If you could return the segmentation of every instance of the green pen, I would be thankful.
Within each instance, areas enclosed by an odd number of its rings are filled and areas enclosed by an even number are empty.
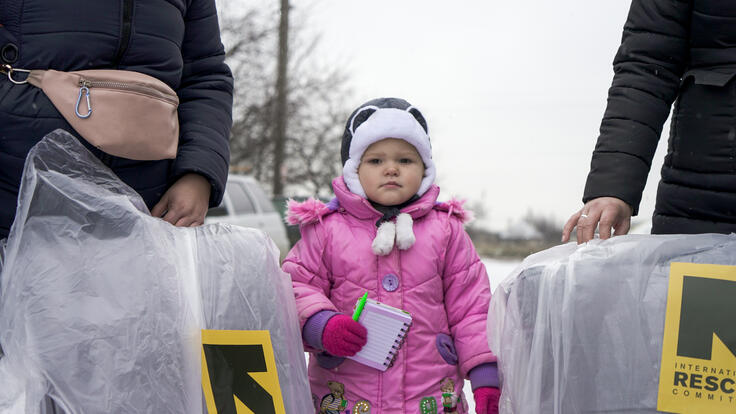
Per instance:
[[[352,319],[357,322],[358,321],[366,303],[368,296],[368,292],[366,292],[360,299],[356,306],[356,308],[353,314]]]

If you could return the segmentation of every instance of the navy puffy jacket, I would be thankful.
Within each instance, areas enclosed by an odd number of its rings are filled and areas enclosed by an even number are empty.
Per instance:
[[[196,172],[207,178],[212,188],[210,206],[220,203],[227,176],[229,157],[228,137],[231,125],[232,89],[232,76],[224,61],[225,53],[221,42],[214,0],[0,0],[0,61],[19,68],[69,71],[87,69],[117,69],[137,71],[156,77],[171,86],[179,95],[180,141],[176,160],[150,161],[134,161],[111,156],[93,148],[89,148],[125,182],[141,194],[150,209],[173,182],[185,173]],[[42,92],[31,85],[14,85],[0,78],[0,238],[6,237],[15,213],[18,189],[25,157],[30,148],[46,134],[59,127],[75,133]]]

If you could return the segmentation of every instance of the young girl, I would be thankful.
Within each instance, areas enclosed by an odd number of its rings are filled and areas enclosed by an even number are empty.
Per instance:
[[[302,237],[285,259],[283,268],[292,278],[305,347],[310,353],[309,373],[316,413],[467,413],[467,404],[462,394],[463,379],[470,378],[478,413],[496,413],[500,392],[495,357],[489,349],[486,336],[486,317],[491,294],[486,271],[463,227],[470,214],[457,202],[437,203],[439,188],[433,184],[435,173],[426,121],[418,110],[402,99],[382,98],[367,102],[354,111],[348,120],[342,142],[343,175],[332,182],[336,198],[326,205],[314,200],[289,203],[289,223],[300,224]],[[367,291],[369,298],[409,312],[414,320],[391,368],[380,371],[343,357],[357,353],[366,342],[366,329],[350,317],[356,301]]]

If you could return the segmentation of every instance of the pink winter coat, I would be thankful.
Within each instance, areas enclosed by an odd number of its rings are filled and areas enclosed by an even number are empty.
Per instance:
[[[443,412],[442,387],[447,393],[448,377],[454,384],[454,398],[459,398],[456,413],[466,413],[468,408],[461,389],[469,370],[480,364],[497,360],[489,348],[486,335],[486,317],[491,296],[488,278],[484,266],[463,226],[463,220],[468,214],[456,203],[436,203],[440,188],[434,185],[418,200],[401,210],[412,216],[416,243],[406,251],[396,248],[385,257],[373,254],[371,244],[376,234],[376,222],[381,216],[367,200],[349,191],[342,176],[332,181],[338,204],[329,206],[312,200],[290,208],[290,219],[300,223],[302,238],[289,253],[282,267],[292,278],[298,311],[302,327],[309,317],[322,310],[331,310],[351,315],[356,301],[367,291],[370,298],[409,312],[413,318],[413,325],[392,366],[385,373],[348,359],[332,370],[321,368],[314,357],[310,357],[309,376],[316,408],[322,403],[331,408],[326,413],[423,413],[420,403],[427,407],[436,404],[437,412]],[[458,358],[458,365],[451,365],[440,355],[436,343],[438,334],[448,334],[454,341]],[[360,410],[369,405],[370,411]]]

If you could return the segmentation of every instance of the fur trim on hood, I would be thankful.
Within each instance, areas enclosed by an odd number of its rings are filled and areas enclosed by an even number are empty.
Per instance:
[[[467,200],[461,200],[453,198],[445,202],[437,202],[435,205],[435,209],[442,211],[447,211],[449,215],[454,215],[457,217],[465,224],[469,223],[474,220],[475,217],[473,211],[467,210],[463,207]]]
[[[321,222],[322,217],[337,210],[337,199],[333,198],[330,202],[326,204],[319,200],[312,198],[310,198],[302,202],[291,199],[287,200],[287,213],[285,219],[286,223],[292,225],[302,225]]]

